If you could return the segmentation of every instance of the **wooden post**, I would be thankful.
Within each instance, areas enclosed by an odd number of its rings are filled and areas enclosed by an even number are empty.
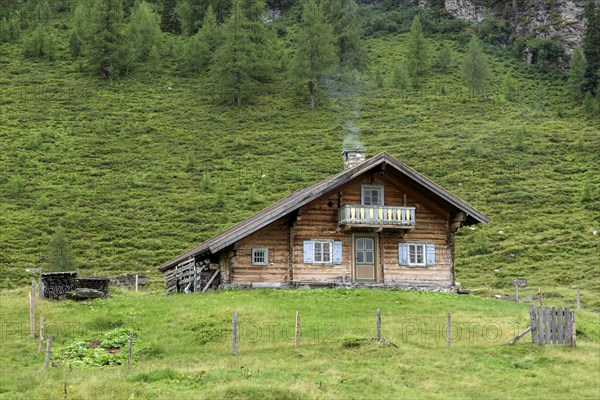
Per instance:
[[[572,327],[571,325],[572,334],[571,347],[575,348],[576,346],[576,329],[575,312],[571,312],[572,317],[571,320]]]
[[[451,332],[451,313],[448,312],[447,315],[447,325],[446,329],[447,339],[447,345],[449,349],[451,346],[452,341]]]
[[[196,265],[194,264],[194,278],[193,292],[195,292],[197,291],[198,281],[197,276],[198,278],[198,273]]]
[[[488,287],[488,298],[492,297],[491,296],[491,287]]]
[[[557,312],[557,335],[558,335],[557,339],[557,343],[559,344],[563,344],[564,343],[564,339],[563,318],[563,311],[562,307],[558,307]]]
[[[44,298],[43,291],[43,286],[41,277],[42,277],[41,269],[40,267],[40,272],[38,280],[38,295],[40,299],[42,299]]]
[[[296,312],[295,335],[295,347],[298,348],[299,348],[300,342],[300,332],[301,334],[300,327],[300,314],[298,310]]]
[[[556,324],[557,320],[556,313],[556,308],[552,306],[551,313],[551,325],[550,323],[551,329],[551,344],[556,344],[557,342],[557,328]]]
[[[138,274],[135,274],[135,292],[138,292],[138,287],[139,281]]]
[[[64,382],[63,390],[64,394],[64,400],[67,400],[68,398],[67,384],[68,383]]]
[[[538,333],[537,330],[537,326],[535,314],[535,306],[531,303],[529,309],[530,315],[531,333],[532,339],[532,343],[537,343],[537,337]]]
[[[519,286],[515,285],[515,298],[517,303],[519,300],[519,292],[518,287]]]
[[[540,306],[544,305],[543,304],[543,294],[542,289],[543,288],[539,287],[538,292],[538,297]]]
[[[379,340],[381,339],[381,310],[378,308],[376,312],[376,339]]]
[[[238,334],[237,329],[238,331],[237,320],[237,316],[238,318],[237,312],[233,311],[232,324],[232,354],[237,357],[238,351]]]
[[[129,339],[128,358],[128,368],[130,367],[131,363],[132,356],[133,338],[134,331],[132,328],[130,331]],[[136,273],[136,278],[137,278],[137,274]],[[137,279],[136,280],[137,283]]]
[[[577,289],[577,296],[576,300],[577,304],[577,310],[580,310],[580,289]]]
[[[44,320],[44,316],[40,316],[39,323],[39,336],[38,353],[42,353],[43,347],[43,338]]]
[[[36,281],[32,280],[31,296],[30,311],[30,321],[31,319],[30,328],[30,334],[32,339],[35,339],[35,326],[36,324],[35,319],[36,297],[37,294],[36,289]]]
[[[49,365],[51,353],[51,347],[52,339],[49,335],[47,339],[46,352],[45,357],[44,368],[47,369]]]

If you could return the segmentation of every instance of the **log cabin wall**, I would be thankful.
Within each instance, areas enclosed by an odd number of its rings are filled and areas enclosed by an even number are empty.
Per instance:
[[[335,191],[301,207],[294,222],[285,217],[261,229],[238,242],[233,250],[221,255],[221,269],[229,268],[227,283],[274,282],[288,282],[291,274],[294,282],[352,282],[353,234],[362,232],[357,230],[343,231],[338,226],[338,207],[345,205],[361,205],[361,184],[384,185],[384,205],[389,206],[407,206],[416,208],[416,224],[413,230],[386,229],[381,232],[365,231],[378,237],[376,277],[378,283],[389,285],[449,286],[453,284],[453,263],[449,237],[453,239],[453,235],[448,235],[448,213],[397,178],[388,174],[372,173],[356,178]],[[342,242],[342,263],[333,265],[318,265],[304,264],[303,242],[312,239],[329,239]],[[399,265],[398,242],[413,242],[435,243],[436,263],[434,267],[411,267]],[[252,248],[269,248],[269,265],[263,266],[252,265]],[[290,246],[290,237],[293,242]]]
[[[264,282],[284,282],[288,280],[288,264],[289,254],[288,250],[289,236],[289,231],[287,222],[287,218],[282,218],[255,232],[239,241],[235,249],[235,254],[231,260],[233,266],[231,276],[231,283]],[[252,265],[252,248],[268,248],[268,265],[264,266]]]

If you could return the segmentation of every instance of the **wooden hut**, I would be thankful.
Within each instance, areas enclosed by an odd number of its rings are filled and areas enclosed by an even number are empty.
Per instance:
[[[159,271],[167,274],[167,285],[172,291],[205,289],[210,286],[233,287],[275,287],[304,285],[315,286],[328,285],[404,287],[451,290],[455,282],[455,232],[463,226],[489,222],[486,216],[411,168],[385,152],[365,161],[364,151],[350,150],[343,152],[344,170],[337,174],[304,189],[298,191],[160,266]]]

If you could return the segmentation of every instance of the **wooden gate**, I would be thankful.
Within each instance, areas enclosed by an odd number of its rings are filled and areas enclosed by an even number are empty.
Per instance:
[[[530,304],[530,312],[531,330],[533,343],[546,344],[568,344],[575,348],[576,342],[576,336],[575,313],[568,308],[557,307],[536,307]]]

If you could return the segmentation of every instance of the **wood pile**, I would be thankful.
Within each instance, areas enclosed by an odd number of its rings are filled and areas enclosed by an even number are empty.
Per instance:
[[[75,288],[80,288],[93,289],[102,292],[105,296],[108,295],[109,291],[110,278],[106,277],[80,277],[75,279]]]
[[[75,287],[75,282],[77,274],[76,272],[50,272],[41,274],[41,281],[43,285],[43,297],[47,299],[57,300],[64,299]]]

